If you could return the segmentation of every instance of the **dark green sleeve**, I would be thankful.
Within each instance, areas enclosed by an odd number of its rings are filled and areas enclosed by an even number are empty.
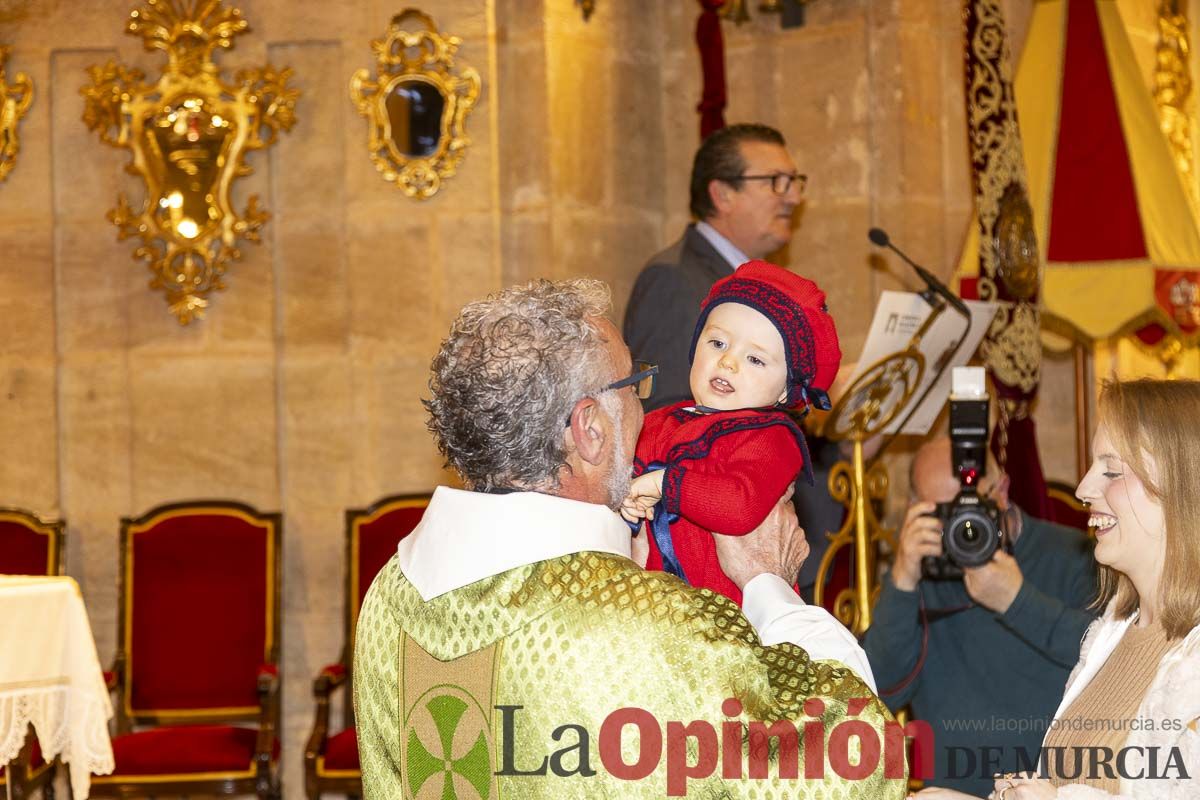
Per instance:
[[[1068,602],[1047,594],[1026,580],[1008,610],[998,617],[1000,621],[1049,658],[1067,668],[1073,667],[1078,661],[1081,641],[1094,616],[1084,609],[1094,593],[1094,583],[1085,570],[1078,570],[1069,583]]]
[[[919,658],[921,645],[921,628],[919,618],[919,591],[907,592],[895,588],[890,571],[883,580],[879,597],[873,612],[872,624],[865,634],[863,645],[880,691],[880,696],[891,709],[895,710],[907,704],[915,692],[921,676],[916,677],[905,687],[891,694],[887,693],[887,689],[894,687],[910,675]]]

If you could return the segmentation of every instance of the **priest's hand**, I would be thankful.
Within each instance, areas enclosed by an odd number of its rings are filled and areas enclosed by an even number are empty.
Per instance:
[[[718,559],[725,574],[741,589],[751,580],[761,574],[768,573],[776,575],[790,584],[795,582],[800,569],[809,553],[809,547],[803,530],[799,525],[791,499],[794,488],[789,488],[758,528],[743,536],[736,536],[713,533]]]

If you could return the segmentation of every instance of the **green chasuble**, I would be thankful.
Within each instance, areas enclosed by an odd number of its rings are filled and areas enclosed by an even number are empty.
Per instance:
[[[732,798],[904,798],[906,787],[902,733],[883,705],[851,670],[835,662],[812,661],[802,648],[789,644],[764,647],[738,608],[722,596],[685,586],[667,574],[644,571],[626,557],[585,551],[512,569],[424,601],[392,557],[367,594],[357,625],[353,684],[364,791],[367,800],[513,798]]]

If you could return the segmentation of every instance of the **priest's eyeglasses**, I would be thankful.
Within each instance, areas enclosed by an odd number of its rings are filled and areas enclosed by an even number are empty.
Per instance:
[[[634,386],[635,394],[639,400],[646,400],[651,396],[655,382],[655,377],[659,371],[659,366],[641,361],[633,361],[633,374],[625,378],[620,379],[601,388],[596,394],[606,391],[621,389],[630,386]],[[570,427],[570,418],[568,417],[566,427]]]
[[[633,364],[633,372],[630,376],[607,385],[601,391],[621,389],[627,386],[634,386],[636,396],[641,400],[648,399],[652,393],[655,382],[655,377],[659,371],[659,366],[636,360]]]
[[[807,175],[800,173],[774,173],[763,175],[742,175],[720,178],[728,182],[733,182],[745,180],[758,181],[762,180],[771,181],[771,187],[776,195],[786,195],[795,181],[798,185],[799,194],[804,194],[807,183]]]

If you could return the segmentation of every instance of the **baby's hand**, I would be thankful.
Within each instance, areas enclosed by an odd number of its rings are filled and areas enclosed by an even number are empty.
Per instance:
[[[656,503],[653,499],[647,498],[638,498],[626,497],[620,508],[620,513],[627,522],[633,523],[643,519],[653,519],[653,508]]]
[[[627,499],[639,500],[644,499],[653,499],[652,505],[662,498],[662,485],[665,471],[660,469],[645,473],[635,478],[631,482]]]
[[[662,497],[662,490],[663,470],[656,470],[642,475],[634,479],[631,483],[628,495],[622,503],[620,513],[628,522],[634,522],[640,519],[653,519],[653,508]]]

